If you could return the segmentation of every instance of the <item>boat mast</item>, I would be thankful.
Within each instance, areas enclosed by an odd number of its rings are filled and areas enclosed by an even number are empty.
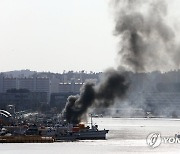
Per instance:
[[[92,115],[91,113],[91,115],[91,130],[93,126]]]

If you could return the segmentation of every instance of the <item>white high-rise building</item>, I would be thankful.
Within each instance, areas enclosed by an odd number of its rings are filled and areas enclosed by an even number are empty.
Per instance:
[[[50,82],[49,78],[36,78],[36,84],[35,82],[36,90],[34,91],[41,92],[45,92],[49,93],[50,91]]]
[[[3,83],[4,75],[2,74],[0,74],[0,93],[4,92],[3,91]]]
[[[50,86],[50,93],[58,93],[59,91],[59,87],[60,79],[58,79],[54,77],[54,78],[51,79]]]
[[[77,83],[71,82],[73,83],[60,83],[59,86],[59,92],[62,93],[72,92],[73,93],[79,93],[80,91],[80,89],[83,85],[83,83]]]
[[[17,84],[17,79],[15,78],[3,78],[3,92],[5,92],[10,89],[17,89],[18,85]]]
[[[28,90],[33,92],[36,91],[35,80],[35,78],[19,78],[18,81],[18,88],[16,89],[28,89]]]
[[[9,78],[1,77],[0,75],[0,92],[5,92],[10,89],[27,89],[32,92],[45,92],[49,93],[50,91],[50,82],[49,78]]]

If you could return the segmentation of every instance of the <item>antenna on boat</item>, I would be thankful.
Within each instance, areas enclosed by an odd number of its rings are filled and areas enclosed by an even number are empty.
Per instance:
[[[91,116],[91,130],[93,126],[92,116],[92,113],[90,114]]]

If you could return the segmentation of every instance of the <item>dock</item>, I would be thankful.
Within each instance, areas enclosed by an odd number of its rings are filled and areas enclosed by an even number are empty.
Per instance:
[[[52,143],[54,142],[54,138],[53,137],[49,137],[35,136],[0,136],[0,143]]]

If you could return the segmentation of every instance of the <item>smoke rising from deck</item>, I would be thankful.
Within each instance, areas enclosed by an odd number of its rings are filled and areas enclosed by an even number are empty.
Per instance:
[[[155,70],[166,71],[173,69],[178,68],[180,63],[179,59],[180,55],[179,53],[180,49],[176,39],[174,31],[168,23],[167,17],[168,11],[166,2],[162,0],[112,0],[112,4],[115,16],[115,26],[114,35],[119,38],[119,45],[117,58],[118,60],[118,64],[116,69],[110,69],[103,73],[103,77],[98,85],[94,85],[93,83],[86,83],[82,88],[79,96],[69,96],[67,103],[63,112],[67,122],[79,123],[90,107],[108,107],[114,103],[116,98],[120,100],[124,99],[127,95],[128,89],[130,85],[130,81],[128,73],[124,73],[130,71],[137,73],[142,72],[150,72]]]
[[[96,107],[108,107],[114,103],[114,99],[117,98],[122,99],[124,98],[129,85],[129,84],[126,80],[126,74],[120,71],[114,70],[115,69],[110,69],[104,73],[103,78],[100,83],[96,85],[92,83],[88,82],[81,88],[80,92],[80,96],[69,96],[65,108],[63,112],[65,117],[67,121],[68,122],[76,124],[80,122],[85,115],[86,117],[86,113],[91,106]]]
[[[178,39],[177,41],[177,31],[169,21],[168,12],[168,6],[167,4],[171,1],[161,0],[114,0],[112,4],[114,10],[115,18],[115,26],[114,35],[119,38],[118,59],[118,66],[120,66],[127,70],[131,71],[135,73],[144,73],[148,72],[157,71],[165,72],[170,70],[179,69],[180,63],[180,44]],[[148,93],[158,92],[156,88],[150,90],[150,87],[156,83],[153,79],[150,83],[150,80],[147,85],[143,85],[142,90],[136,91],[136,88],[139,86],[135,83],[131,83],[135,85],[133,90],[128,91],[129,97],[132,95],[130,93],[141,96],[141,101],[140,99],[132,105],[143,107],[147,111],[149,107],[154,112],[158,113],[162,112],[163,104],[165,102],[160,102],[156,104],[150,103],[149,105],[146,99],[148,96],[150,99],[154,98],[153,94],[150,98]],[[172,107],[168,107],[164,113],[168,114],[169,111],[175,111],[176,109]],[[135,102],[135,97],[133,97],[133,102]]]

